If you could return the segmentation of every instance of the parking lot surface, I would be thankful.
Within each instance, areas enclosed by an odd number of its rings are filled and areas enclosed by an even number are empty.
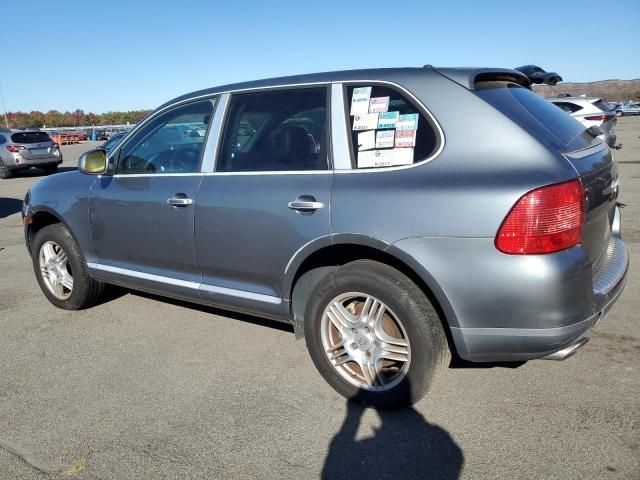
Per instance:
[[[379,412],[350,405],[322,380],[307,354],[304,342],[295,340],[289,327],[264,320],[124,291],[95,308],[77,312],[60,311],[48,303],[38,288],[24,244],[20,213],[21,199],[40,174],[35,170],[0,183],[0,479],[82,478],[88,479],[175,478],[346,478],[529,479],[640,478],[640,192],[640,118],[622,117],[617,124],[618,139],[625,147],[614,153],[619,163],[623,209],[623,234],[631,254],[631,270],[626,289],[616,306],[592,333],[590,343],[565,362],[534,361],[521,365],[449,369],[435,384],[430,395],[412,409],[396,412]],[[79,154],[95,144],[64,146],[64,169],[74,169]]]

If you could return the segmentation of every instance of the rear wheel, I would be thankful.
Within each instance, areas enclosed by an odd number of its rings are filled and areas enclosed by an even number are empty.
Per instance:
[[[318,370],[329,384],[340,394],[358,403],[383,408],[401,408],[415,403],[427,393],[433,379],[439,369],[448,366],[450,356],[444,331],[437,313],[425,295],[409,278],[390,266],[369,260],[362,260],[347,264],[323,278],[315,289],[305,314],[305,334],[310,354]]]
[[[11,177],[11,172],[5,163],[0,159],[0,179],[7,179]]]
[[[32,247],[32,261],[37,280],[41,289],[49,301],[54,305],[60,308],[70,310],[79,310],[93,305],[102,297],[105,287],[103,283],[93,279],[89,276],[80,251],[77,244],[65,226],[61,224],[53,224],[43,228],[36,234]]]
[[[40,168],[44,171],[44,173],[47,175],[51,175],[57,173],[58,169],[58,165],[54,165],[50,166],[44,166]]]

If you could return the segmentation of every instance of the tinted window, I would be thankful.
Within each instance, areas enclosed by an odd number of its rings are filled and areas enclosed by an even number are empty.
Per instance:
[[[23,132],[19,133],[15,133],[11,135],[12,142],[21,144],[25,144],[46,142],[50,142],[52,141],[47,132]]]
[[[580,110],[583,108],[581,107],[576,104],[568,102],[551,102],[555,105],[564,111],[570,114]]]
[[[211,101],[208,100],[185,105],[168,111],[152,120],[133,136],[120,151],[117,174],[142,174],[191,173],[198,172],[200,167],[200,160],[213,105]]]
[[[433,153],[437,147],[438,138],[432,125],[416,106],[399,92],[391,88],[375,85],[356,85],[347,87],[347,97],[350,122],[351,141],[357,168],[368,168],[411,164],[423,160]]]
[[[223,143],[215,170],[225,172],[250,171],[279,171],[324,170],[328,169],[326,142],[326,88],[316,88],[285,90],[233,95],[230,102],[229,111],[224,130]]]
[[[593,105],[605,112],[610,111],[611,109],[611,105],[606,102],[602,101],[603,100],[599,100],[593,103]]]
[[[565,151],[572,151],[587,147],[593,142],[593,137],[585,132],[586,128],[576,120],[563,112],[556,106],[537,95],[530,90],[514,83],[502,81],[489,81],[476,83],[475,90],[476,94],[542,142],[553,145],[558,149]]]

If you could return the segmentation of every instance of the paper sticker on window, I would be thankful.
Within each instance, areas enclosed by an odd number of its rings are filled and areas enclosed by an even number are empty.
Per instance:
[[[369,112],[369,104],[371,93],[372,87],[361,87],[355,88],[353,90],[350,115],[356,115],[365,114]]]
[[[388,110],[390,98],[389,95],[385,97],[371,97],[369,105],[369,113],[378,113],[387,112]]]
[[[413,163],[413,149],[407,148],[393,148],[395,149],[381,150],[373,150],[358,153],[357,168],[372,168],[405,165],[409,165]]]
[[[397,130],[417,130],[418,124],[418,119],[419,115],[416,113],[412,114],[408,114],[400,115],[397,124]]]
[[[371,130],[369,131],[365,131],[358,133],[357,138],[358,146],[358,150],[361,151],[370,150],[376,148],[376,130]]]
[[[381,130],[376,133],[375,148],[394,148],[394,142],[395,130]]]
[[[378,129],[391,129],[396,128],[396,125],[400,116],[398,111],[393,111],[391,112],[379,113],[379,118],[377,126]]]
[[[352,130],[375,130],[378,125],[378,113],[366,113],[361,115],[355,115]]]
[[[399,130],[395,132],[395,147],[415,147],[416,139],[416,130]]]

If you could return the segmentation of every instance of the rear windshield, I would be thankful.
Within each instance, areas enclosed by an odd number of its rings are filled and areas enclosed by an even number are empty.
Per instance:
[[[600,100],[597,101],[592,103],[594,106],[605,112],[610,111],[611,109],[611,104],[610,106],[607,102]]]
[[[585,127],[572,117],[550,102],[537,95],[530,90],[515,83],[503,81],[476,82],[475,89],[476,94],[513,121],[525,129],[537,139],[545,144],[550,145],[563,152],[568,152],[586,148],[593,142],[593,137],[587,133]]]
[[[12,142],[22,144],[26,144],[46,142],[50,142],[52,141],[47,132],[22,132],[12,134],[11,138]]]

